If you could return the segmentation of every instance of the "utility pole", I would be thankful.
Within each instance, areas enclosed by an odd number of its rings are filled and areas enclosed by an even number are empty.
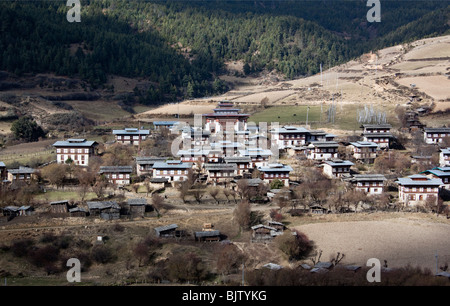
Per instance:
[[[242,286],[246,285],[245,284],[245,275],[244,268],[245,270],[245,265],[243,262],[242,267]]]
[[[306,123],[306,128],[308,125],[308,121],[309,111],[310,107],[308,106],[307,107]]]

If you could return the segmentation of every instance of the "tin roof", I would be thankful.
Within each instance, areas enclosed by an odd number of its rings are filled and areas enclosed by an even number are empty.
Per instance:
[[[100,175],[102,173],[129,173],[133,172],[133,167],[131,166],[101,166],[99,171]]]
[[[120,209],[120,207],[117,203],[116,201],[88,201],[87,204],[89,209],[105,209],[109,208]]]
[[[195,237],[211,237],[218,236],[220,235],[220,231],[216,230],[212,231],[203,231],[195,232]]]
[[[430,178],[424,175],[412,175],[407,177],[402,178],[398,178],[396,182],[400,185],[425,186],[439,186],[443,184],[442,180],[437,178]]]
[[[162,162],[159,161],[154,163],[153,166],[154,169],[188,169],[192,168],[192,164],[190,163],[183,163],[180,161],[177,163],[171,163],[170,161]]]
[[[333,167],[336,166],[352,166],[355,164],[350,161],[344,160],[328,160],[323,162]]]
[[[89,147],[99,144],[95,141],[88,141],[85,139],[69,139],[65,141],[58,141],[53,144],[54,147]]]
[[[170,230],[178,228],[178,225],[176,224],[169,224],[171,225],[166,225],[154,228],[155,231],[159,233],[160,232],[167,231],[165,230]]]
[[[130,206],[133,205],[147,205],[147,199],[145,198],[131,198],[127,200],[127,202]]]
[[[127,128],[123,130],[113,130],[112,134],[113,133],[115,135],[148,135],[150,134],[150,130],[140,130],[136,128]]]
[[[35,171],[35,169],[27,167],[23,167],[21,166],[17,169],[9,169],[8,172],[12,174],[33,174]]]

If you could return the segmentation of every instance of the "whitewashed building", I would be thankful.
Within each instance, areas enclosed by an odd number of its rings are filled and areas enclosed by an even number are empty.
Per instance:
[[[310,143],[307,147],[305,151],[306,157],[309,159],[319,161],[334,159],[338,158],[338,151],[339,143],[332,141],[316,141]]]
[[[377,143],[379,147],[383,149],[385,148],[389,148],[390,142],[393,137],[390,131],[392,125],[388,124],[362,124],[363,132],[362,136],[365,142],[372,142]]]
[[[101,166],[98,173],[101,175],[105,176],[109,183],[119,186],[129,185],[131,181],[131,175],[133,171],[133,167],[131,166]]]
[[[85,139],[68,139],[65,141],[56,141],[53,145],[56,149],[57,163],[62,164],[67,163],[65,162],[70,161],[76,165],[83,166],[88,166],[90,157],[95,155],[98,144],[96,141],[88,141]]]
[[[349,148],[350,148],[352,155],[356,160],[371,163],[373,163],[375,159],[377,156],[377,152],[379,149],[378,143],[362,141],[358,141],[356,142],[350,142]]]
[[[448,167],[436,167],[432,169],[421,172],[426,175],[430,178],[442,179],[443,185],[440,187],[447,190],[450,190],[450,166],[446,166]]]
[[[323,173],[329,178],[337,178],[350,174],[350,168],[355,164],[351,162],[346,160],[327,160],[322,164],[323,168]]]
[[[289,188],[289,175],[293,170],[294,169],[290,166],[279,163],[275,163],[273,164],[269,164],[266,166],[256,168],[260,171],[261,175],[261,179],[265,182],[270,184],[273,180],[278,180],[282,181],[285,186]]]
[[[243,150],[239,150],[239,154],[237,155],[244,157],[249,157],[251,160],[251,167],[255,168],[258,167],[267,166],[268,163],[273,154],[271,150],[264,149],[260,148],[250,148]]]
[[[117,143],[120,143],[126,145],[135,145],[137,146],[144,141],[145,141],[150,134],[150,130],[147,130],[135,128],[126,128],[122,130],[113,130],[113,135],[115,135],[115,139]]]
[[[399,178],[396,182],[399,188],[399,201],[404,204],[408,206],[414,206],[420,204],[424,205],[429,198],[438,202],[439,187],[443,185],[442,180],[437,178],[430,178],[424,175],[418,174],[417,174],[402,178]]]
[[[355,189],[358,191],[362,191],[370,195],[378,195],[383,193],[384,189],[384,183],[386,180],[385,176],[381,174],[356,174],[351,178],[351,182],[355,185]]]
[[[168,160],[164,162],[155,162],[153,166],[153,178],[164,178],[168,179],[168,182],[172,182],[183,181],[187,179],[188,172],[192,167],[192,163],[184,163],[180,160]]]
[[[450,166],[450,147],[446,148],[444,148],[440,149],[439,162],[440,166],[442,167],[446,167]]]
[[[428,144],[435,144],[442,143],[444,138],[449,137],[450,137],[450,127],[444,127],[440,128],[424,128],[424,141]]]

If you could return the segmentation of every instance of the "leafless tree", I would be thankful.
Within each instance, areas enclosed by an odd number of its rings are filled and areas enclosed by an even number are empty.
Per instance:
[[[247,200],[241,200],[238,204],[234,211],[234,215],[238,224],[239,225],[241,230],[243,229],[247,229],[250,223],[251,209],[251,205],[249,201]]]
[[[209,188],[208,191],[209,195],[218,203],[216,204],[219,204],[218,197],[218,196],[220,193],[220,189],[216,187],[211,187],[213,188]]]

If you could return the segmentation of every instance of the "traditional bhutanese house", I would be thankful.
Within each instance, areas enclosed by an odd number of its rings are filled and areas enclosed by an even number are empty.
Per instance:
[[[110,183],[119,186],[129,185],[131,180],[130,180],[132,172],[133,172],[133,167],[131,166],[101,166],[98,173],[105,176]]]
[[[424,155],[426,156],[418,155],[411,155],[411,163],[415,164],[428,165],[426,164],[430,165],[432,162],[432,156],[430,155]]]
[[[208,163],[218,163],[223,162],[223,155],[221,150],[217,149],[210,149],[208,152],[207,158],[206,161]]]
[[[176,155],[182,162],[186,163],[190,163],[194,166],[192,167],[197,167],[197,163],[201,163],[199,164],[202,165],[207,161],[209,152],[211,150],[194,148],[195,149],[179,150],[176,154]]]
[[[176,224],[169,224],[171,225],[167,225],[154,228],[155,232],[157,237],[168,238],[175,237],[176,231],[178,227],[178,225]]]
[[[203,114],[203,116],[205,119],[205,124],[204,126],[205,130],[209,131],[213,134],[227,130],[229,128],[235,131],[242,131],[247,129],[247,121],[249,117],[249,114],[244,114],[240,113],[240,109],[234,107],[233,103],[228,101],[223,101],[219,103],[217,108],[213,110],[213,113]]]
[[[93,216],[100,216],[102,219],[106,220],[110,220],[119,219],[120,217],[120,207],[117,203],[116,201],[88,201],[87,204],[89,211],[90,215]]]
[[[138,145],[147,139],[148,135],[150,135],[150,130],[141,129],[135,128],[126,128],[122,130],[113,130],[113,135],[115,135],[115,139],[117,143],[120,143],[126,145]]]
[[[326,208],[320,205],[312,205],[310,206],[309,207],[309,212],[313,214],[325,214],[329,212],[330,211]]]
[[[6,180],[7,180],[7,172],[6,167],[4,163],[0,161],[0,183]]]
[[[446,167],[450,166],[450,147],[446,148],[444,148],[440,149],[440,154],[439,163],[441,167]]]
[[[384,175],[380,174],[356,174],[351,178],[351,182],[355,185],[355,189],[358,191],[362,191],[370,195],[382,194],[384,190],[384,182],[386,179]]]
[[[206,242],[206,241],[210,242],[215,241],[220,241],[220,231],[216,230],[212,230],[214,231],[202,231],[194,232],[195,241],[201,241]]]
[[[249,148],[245,150],[239,150],[239,156],[245,157],[249,157],[251,159],[251,163],[250,167],[253,168],[259,167],[267,165],[270,159],[273,154],[271,150],[264,149],[260,148]]]
[[[358,141],[356,142],[350,142],[349,148],[351,149],[351,152],[353,156],[356,160],[368,163],[373,163],[375,159],[377,156],[377,151],[379,148],[378,144],[377,144],[373,142]]]
[[[265,136],[261,135],[250,135],[248,141],[248,147],[259,148],[268,148],[271,146],[271,142],[269,138]]]
[[[226,141],[222,141],[211,143],[211,149],[220,151],[223,157],[237,156],[238,150],[239,150],[244,147],[243,143],[236,142],[225,140]]]
[[[179,124],[179,121],[154,121],[153,124],[155,130],[160,131],[163,129],[171,129],[175,126]]]
[[[430,170],[427,170],[420,173],[422,173],[426,175],[430,178],[442,179],[443,185],[440,187],[444,189],[450,190],[450,166],[447,167],[436,167]]]
[[[279,231],[275,228],[267,225],[259,224],[251,227],[252,231],[252,241],[254,242],[272,240],[276,234],[275,235],[273,234]]]
[[[407,177],[402,178],[398,178],[396,182],[399,187],[399,201],[404,204],[413,206],[419,204],[423,204],[429,199],[434,199],[438,202],[439,187],[443,185],[442,180],[437,178],[430,178],[424,175],[417,174],[415,175],[411,175]]]
[[[136,162],[136,171],[138,176],[145,175],[152,175],[153,173],[153,166],[155,162],[163,162],[167,160],[169,158],[165,157],[137,157],[135,158]]]
[[[363,129],[363,140],[367,142],[372,142],[377,143],[379,147],[383,149],[388,147],[389,149],[390,141],[393,137],[390,131],[392,125],[388,124],[364,124],[361,126]]]
[[[283,127],[271,130],[272,139],[277,145],[279,149],[285,149],[298,146],[302,146],[306,144],[307,139],[308,134],[309,136],[310,131],[302,127],[288,126],[283,126]]]
[[[427,144],[433,144],[442,143],[444,138],[446,137],[450,137],[450,127],[444,127],[440,128],[424,128],[424,139]]]
[[[207,130],[195,129],[191,127],[186,127],[182,129],[182,133],[181,135],[184,143],[190,142],[190,145],[199,146],[204,146],[209,144],[211,135],[211,132]]]
[[[316,142],[311,142],[307,147],[307,148],[305,152],[308,159],[320,161],[333,159],[338,157],[338,150],[339,144],[336,142],[332,141],[328,142],[320,141],[314,141]]]
[[[53,213],[66,213],[68,212],[69,202],[68,200],[63,200],[61,201],[56,201],[50,202],[50,212]]]
[[[235,164],[237,169],[236,171],[236,175],[241,176],[245,173],[248,173],[250,168],[251,168],[251,161],[250,157],[240,156],[236,156],[234,157],[225,157],[224,159],[225,163],[230,164]]]
[[[279,180],[283,182],[284,186],[289,186],[289,174],[293,169],[291,166],[278,163],[274,163],[276,164],[268,164],[268,166],[260,167],[256,168],[261,172],[261,179],[270,184],[273,180]]]
[[[131,198],[127,200],[127,203],[129,207],[129,211],[131,216],[134,217],[144,217],[146,208],[147,202],[146,198]]]
[[[167,178],[170,183],[178,181],[182,181],[187,180],[188,170],[192,168],[192,163],[184,163],[179,160],[168,160],[165,162],[156,162],[153,166],[153,178]]]
[[[334,135],[328,134],[325,131],[319,130],[312,130],[308,132],[306,139],[306,144],[308,144],[312,142],[323,141],[327,141],[327,136],[328,135],[328,139],[332,139],[335,137],[333,137]]]
[[[66,163],[68,161],[72,161],[73,164],[83,166],[88,166],[90,157],[95,155],[98,144],[96,141],[88,141],[85,139],[68,139],[65,141],[56,141],[53,145],[56,149],[57,163],[62,164]]]
[[[221,183],[230,182],[237,174],[237,165],[235,164],[219,163],[213,163],[211,164],[205,164],[204,167],[208,176],[207,182]]]
[[[171,185],[168,178],[152,178],[154,177],[150,178],[150,187],[156,189],[161,189],[166,187],[170,187]]]
[[[8,178],[7,178],[10,182],[19,181],[24,181],[28,182],[34,179],[36,179],[36,170],[32,168],[20,166],[19,168],[15,169],[11,169],[7,170],[8,174]]]
[[[338,178],[350,173],[350,168],[355,164],[351,162],[346,160],[329,160],[327,161],[326,161],[322,164],[323,168],[323,173],[329,178]]]
[[[265,183],[262,179],[258,178],[253,178],[249,179],[243,178],[239,178],[241,179],[233,180],[234,185],[233,183],[232,189],[237,191],[239,188],[238,182],[242,180],[245,180],[246,182],[246,187],[248,187],[250,189],[256,190],[260,185],[261,184],[265,184]],[[253,194],[255,192],[249,191],[251,192],[248,192]]]
[[[83,208],[79,207],[75,207],[70,209],[69,208],[69,213],[71,217],[86,217],[87,215],[87,211]]]

